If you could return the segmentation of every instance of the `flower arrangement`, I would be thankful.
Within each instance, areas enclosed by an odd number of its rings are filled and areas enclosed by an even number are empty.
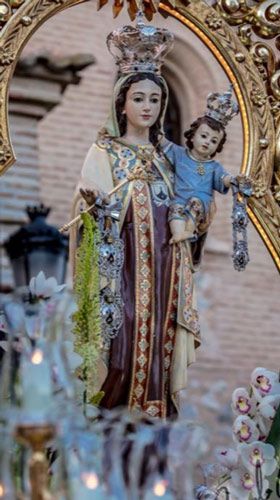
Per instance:
[[[201,500],[206,499],[208,494],[212,492],[213,496],[208,498],[219,498],[219,491],[222,487],[226,488],[229,495],[237,500],[264,500],[280,498],[277,494],[277,482],[276,477],[272,475],[280,465],[280,385],[278,375],[274,372],[258,367],[252,372],[249,388],[236,388],[232,395],[232,409],[235,419],[233,423],[232,432],[235,448],[217,448],[215,454],[218,465],[223,468],[217,467],[217,473],[214,484],[210,489],[205,485],[199,487],[197,491],[197,498]]]
[[[94,316],[98,303],[96,296],[98,273],[91,282],[92,271],[88,273],[87,292],[78,289],[79,313],[71,294],[53,278],[48,278],[41,272],[32,279],[29,286],[30,295],[28,303],[12,300],[4,305],[10,336],[9,342],[2,341],[0,346],[9,352],[14,351],[19,355],[14,369],[18,375],[13,378],[13,392],[18,396],[7,414],[0,404],[0,409],[12,428],[27,417],[37,424],[47,419],[55,426],[57,435],[53,445],[61,459],[51,465],[52,475],[51,485],[56,494],[60,487],[60,468],[66,467],[69,480],[67,486],[70,499],[87,498],[109,499],[118,489],[120,498],[155,500],[158,496],[170,500],[180,499],[189,500],[275,500],[280,497],[280,381],[277,373],[259,367],[252,371],[249,388],[239,387],[232,394],[231,406],[234,416],[232,431],[234,447],[215,449],[215,464],[200,465],[209,450],[210,438],[205,428],[198,424],[198,416],[189,401],[185,410],[176,421],[151,420],[140,414],[131,414],[125,410],[103,411],[95,407],[77,405],[76,384],[68,370],[85,375],[94,373],[99,349],[100,324],[98,319],[86,317],[88,311]],[[81,253],[80,258],[84,260],[79,271],[86,273],[96,263],[95,228],[89,225],[85,233],[92,245],[88,254]],[[217,414],[219,408],[216,396],[225,387],[220,380],[201,401]],[[83,341],[87,353],[91,352],[87,345],[93,340],[95,350],[93,360],[83,355]],[[194,488],[196,473],[201,468],[206,482]],[[12,371],[3,369],[0,387],[5,388],[5,377]],[[98,404],[99,393],[90,399],[87,392],[87,402]],[[81,393],[86,393],[85,381],[80,381]],[[76,319],[75,325],[77,338],[73,335],[73,312]],[[88,303],[89,292],[95,303]],[[5,479],[0,472],[0,486]],[[5,331],[5,324],[1,319],[0,326]],[[10,389],[12,383],[10,378],[6,387]],[[79,354],[75,350],[78,342]]]

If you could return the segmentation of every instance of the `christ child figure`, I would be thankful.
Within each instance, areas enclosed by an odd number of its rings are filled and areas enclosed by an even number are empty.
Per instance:
[[[226,195],[231,184],[239,181],[226,171],[223,166],[214,159],[217,153],[222,151],[226,138],[225,126],[232,117],[238,113],[238,106],[230,100],[231,90],[223,94],[209,94],[207,102],[207,110],[206,114],[194,121],[184,135],[186,139],[186,148],[176,148],[176,162],[174,192],[174,196],[171,202],[169,212],[169,222],[172,235],[170,243],[176,243],[186,240],[194,241],[208,230],[216,210],[214,198],[214,190]],[[212,108],[215,100],[216,106]]]

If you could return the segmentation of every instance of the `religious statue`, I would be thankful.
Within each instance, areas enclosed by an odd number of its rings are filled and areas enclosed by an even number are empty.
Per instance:
[[[142,411],[153,417],[168,417],[176,414],[179,405],[178,393],[187,385],[187,368],[195,359],[195,349],[200,343],[200,333],[194,289],[193,273],[200,256],[199,244],[179,238],[171,244],[175,234],[172,224],[174,209],[178,200],[180,167],[190,169],[189,163],[193,162],[204,172],[208,167],[202,158],[197,157],[198,134],[203,127],[218,139],[207,154],[214,154],[226,135],[203,119],[188,137],[194,148],[195,160],[180,147],[164,138],[163,123],[168,100],[168,87],[160,72],[164,56],[172,47],[173,37],[168,30],[145,25],[139,14],[136,27],[126,26],[108,35],[107,44],[119,67],[119,76],[114,88],[111,108],[107,122],[89,151],[83,166],[74,204],[73,216],[77,215],[84,201],[96,217],[96,205],[106,207],[110,201],[121,205],[119,231],[124,253],[119,287],[122,304],[122,319],[108,343],[107,370],[101,389],[105,393],[100,405],[108,409],[123,405]],[[72,261],[79,239],[79,229],[77,225],[72,227],[71,242]],[[110,300],[114,301],[116,283],[112,283]],[[224,189],[220,178],[220,192]]]
[[[215,93],[209,94],[207,101],[207,109],[204,115],[195,120],[184,134],[186,138],[186,149],[171,145],[167,155],[175,167],[174,197],[170,205],[169,218],[172,237],[169,243],[176,243],[187,240],[195,241],[206,233],[212,220],[216,210],[214,196],[214,190],[226,195],[231,185],[239,186],[245,176],[234,177],[225,170],[221,164],[214,160],[215,155],[222,151],[227,136],[225,128],[228,123],[239,111],[237,103],[231,101],[232,87],[223,94]]]
[[[102,198],[116,186],[121,186],[114,196],[116,201],[121,201],[120,235],[124,245],[124,260],[121,279],[121,292],[123,303],[123,320],[117,336],[111,340],[107,372],[102,388],[105,394],[100,404],[109,409],[119,405],[126,405],[131,409],[139,409],[154,417],[165,417],[176,413],[176,394],[186,386],[186,367],[195,360],[195,348],[200,344],[198,317],[193,290],[193,274],[191,254],[187,246],[169,245],[171,235],[168,220],[169,203],[173,196],[174,168],[164,151],[167,143],[163,131],[163,121],[168,99],[168,87],[160,72],[163,58],[172,45],[174,36],[167,30],[144,25],[140,15],[136,27],[127,26],[110,34],[107,43],[110,51],[114,52],[119,68],[119,77],[114,87],[112,103],[108,121],[89,151],[84,164],[74,205],[74,213],[79,213],[82,196],[90,206],[97,197]],[[73,254],[78,238],[78,231],[76,225],[71,236]]]

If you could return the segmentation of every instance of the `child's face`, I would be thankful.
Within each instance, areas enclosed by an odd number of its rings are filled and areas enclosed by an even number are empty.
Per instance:
[[[223,131],[216,131],[204,123],[199,126],[194,135],[192,139],[193,145],[192,152],[195,157],[199,159],[207,159],[211,157],[216,151],[218,147],[223,136]]]

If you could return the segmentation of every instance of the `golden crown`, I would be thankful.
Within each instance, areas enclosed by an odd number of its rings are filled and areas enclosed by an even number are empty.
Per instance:
[[[107,43],[108,49],[115,59],[121,74],[125,74],[137,72],[150,72],[159,74],[165,56],[172,47],[174,39],[174,35],[166,29],[162,28],[158,28],[145,24],[143,20],[143,12],[137,13],[136,26],[127,25],[110,33],[107,38]]]
[[[205,115],[210,117],[221,123],[225,126],[228,124],[231,119],[239,113],[239,107],[237,103],[231,99],[232,97],[233,87],[234,86],[230,85],[229,90],[222,94],[218,93],[219,92],[209,94],[207,98],[207,109]]]

